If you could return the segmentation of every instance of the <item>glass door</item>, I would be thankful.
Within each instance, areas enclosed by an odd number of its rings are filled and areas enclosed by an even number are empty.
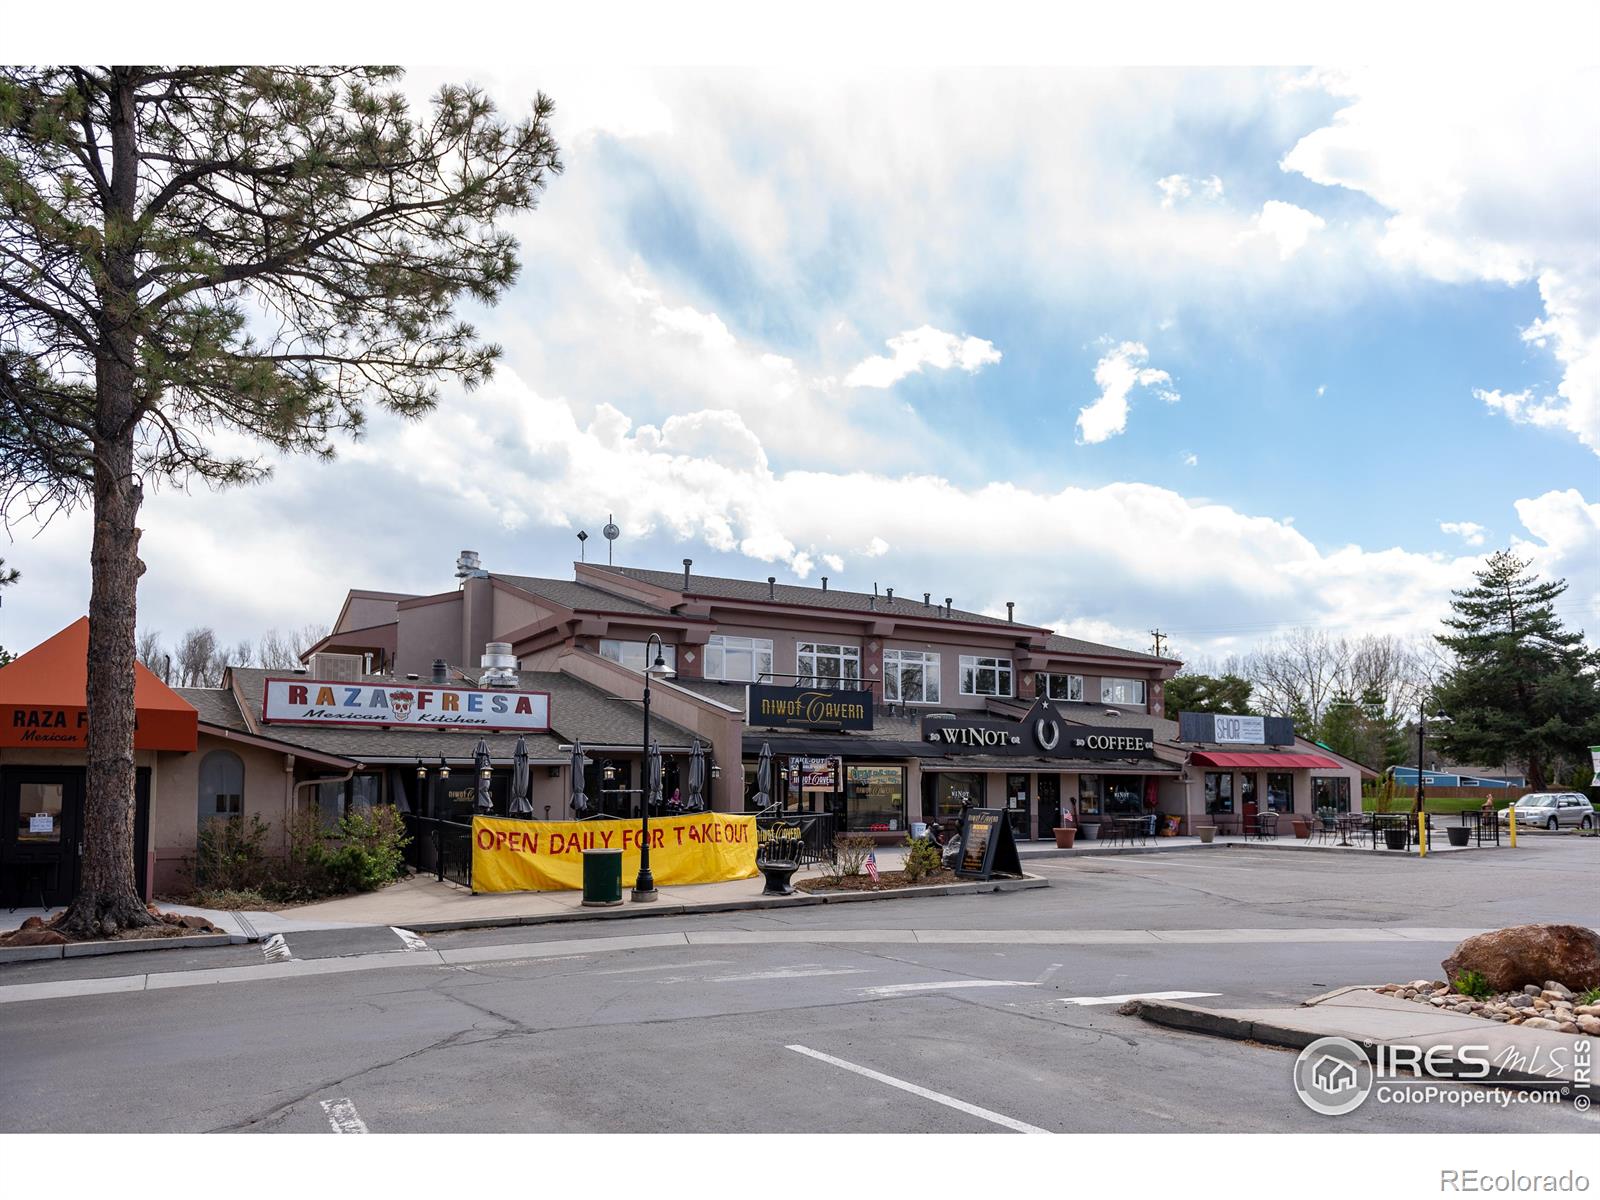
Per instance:
[[[5,768],[0,791],[0,897],[6,905],[55,907],[69,902],[76,885],[81,820],[83,769],[17,766]]]

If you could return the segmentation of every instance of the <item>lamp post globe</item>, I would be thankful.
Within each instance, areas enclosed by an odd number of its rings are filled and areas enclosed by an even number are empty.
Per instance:
[[[658,634],[652,633],[646,641],[643,698],[643,727],[642,760],[644,768],[641,792],[641,817],[640,866],[631,895],[633,902],[654,902],[658,896],[651,867],[650,851],[649,810],[654,780],[649,777],[651,766],[649,722],[651,698],[650,684],[652,676],[664,679],[673,673],[666,663],[663,654],[664,643]]]

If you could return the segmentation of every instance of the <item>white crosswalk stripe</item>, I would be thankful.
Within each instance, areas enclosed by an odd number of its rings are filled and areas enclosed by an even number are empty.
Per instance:
[[[1220,993],[1188,991],[1157,991],[1105,996],[1082,996],[1061,998],[1059,1002],[1072,1005],[1087,1006],[1118,1004],[1137,999],[1166,1000],[1176,1000],[1216,996]]]

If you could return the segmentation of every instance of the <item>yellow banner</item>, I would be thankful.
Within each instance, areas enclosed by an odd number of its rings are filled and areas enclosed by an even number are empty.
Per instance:
[[[632,887],[639,869],[641,835],[640,822],[601,819],[579,822],[545,822],[474,816],[472,882],[474,892],[574,890],[582,888],[582,852],[587,849],[614,849],[623,851],[623,887]],[[651,869],[658,886],[668,886],[716,882],[755,877],[757,840],[754,816],[706,813],[650,820]]]

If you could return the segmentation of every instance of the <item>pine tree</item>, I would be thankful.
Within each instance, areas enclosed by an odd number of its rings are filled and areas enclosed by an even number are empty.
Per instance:
[[[0,66],[0,512],[7,518],[85,504],[92,510],[85,830],[79,888],[59,925],[76,933],[103,935],[150,921],[135,891],[132,858],[134,679],[140,509],[146,488],[202,481],[215,486],[253,482],[269,473],[266,461],[235,452],[241,433],[271,451],[333,455],[335,435],[359,432],[368,406],[416,418],[433,408],[441,378],[472,387],[488,376],[498,352],[457,315],[466,302],[492,303],[511,285],[519,266],[507,220],[530,209],[560,164],[548,125],[553,105],[541,94],[521,121],[505,121],[482,91],[447,85],[423,112],[392,87],[397,70],[365,67]]]
[[[1566,581],[1543,582],[1531,573],[1529,562],[1501,550],[1476,575],[1476,585],[1453,593],[1453,615],[1444,622],[1451,631],[1435,639],[1454,656],[1454,663],[1435,689],[1434,703],[1450,720],[1439,729],[1442,752],[1457,762],[1490,765],[1521,763],[1533,788],[1545,788],[1561,762],[1581,753],[1600,733],[1600,654],[1586,646],[1582,634],[1565,629],[1555,615],[1554,604],[1567,588]]]

